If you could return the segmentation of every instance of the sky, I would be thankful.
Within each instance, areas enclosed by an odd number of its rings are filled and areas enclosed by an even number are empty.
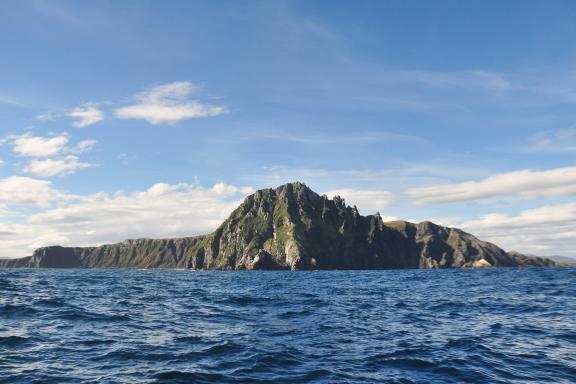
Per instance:
[[[431,221],[463,229],[507,249],[538,255],[576,256],[576,2],[569,0],[445,1],[279,1],[42,1],[8,0],[0,4],[0,257],[22,257],[45,245],[97,245],[132,238],[189,236],[211,232],[250,192],[300,180],[319,193],[342,196],[364,214],[379,212],[387,220]]]

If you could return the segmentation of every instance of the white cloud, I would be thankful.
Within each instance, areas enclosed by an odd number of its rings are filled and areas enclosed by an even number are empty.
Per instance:
[[[0,104],[5,104],[10,106],[21,107],[25,107],[27,106],[16,99],[9,97],[5,97],[7,96],[0,95]]]
[[[83,246],[115,242],[130,238],[155,237],[180,237],[208,233],[215,229],[238,205],[244,196],[254,190],[249,187],[240,187],[219,183],[210,188],[187,184],[176,184],[158,183],[143,191],[139,191],[128,194],[120,191],[114,194],[101,193],[85,196],[68,196],[59,200],[56,205],[40,213],[30,215],[25,223],[0,223],[0,232],[14,233],[0,241],[0,257],[17,257],[29,255],[37,247],[56,244]],[[54,199],[45,201],[51,203]]]
[[[27,163],[23,170],[24,172],[33,174],[40,177],[63,176],[72,174],[81,169],[97,166],[97,164],[93,164],[81,162],[76,155],[89,151],[97,142],[94,140],[83,140],[73,147],[68,147],[68,138],[66,134],[62,134],[52,137],[36,137],[29,134],[13,136],[8,137],[12,142],[14,152],[21,156],[34,158]]]
[[[402,71],[389,71],[385,79],[391,82],[412,82],[434,87],[455,87],[468,89],[473,88],[483,89],[497,91],[506,91],[513,88],[512,83],[503,74],[499,73],[482,70],[472,70],[448,72],[417,71],[411,70],[404,70]]]
[[[221,182],[216,184],[209,190],[218,196],[228,196],[240,193],[246,195],[254,191],[252,187],[239,187],[227,184]]]
[[[68,154],[79,154],[88,151],[98,143],[94,140],[83,140],[73,147],[68,147],[68,136],[64,133],[59,135],[51,137],[32,136],[31,134],[11,136],[10,135],[6,141],[11,141],[13,145],[13,151],[20,156],[31,157],[44,157]],[[2,144],[3,140],[0,140],[0,144]]]
[[[477,219],[470,220],[459,224],[462,228],[485,240],[491,241],[508,250],[516,250],[522,252],[546,256],[557,255],[576,256],[576,203],[566,203],[568,204],[549,205],[522,211],[515,215],[495,213],[484,215]]]
[[[40,114],[35,116],[35,119],[42,121],[51,121],[55,120],[61,116],[61,115],[57,113],[48,112],[46,113]]]
[[[52,183],[48,181],[35,179],[27,177],[13,176],[0,180],[0,207],[6,206],[17,205],[33,206],[46,207],[58,199],[63,198],[65,195],[53,188]]]
[[[66,147],[68,140],[67,136],[64,134],[52,137],[38,137],[27,134],[17,136],[12,136],[11,138],[14,146],[13,151],[20,156],[35,157],[44,157],[56,155],[63,151]]]
[[[73,124],[76,128],[83,128],[97,123],[104,120],[105,116],[104,112],[100,110],[91,104],[86,104],[79,107],[68,113],[68,116],[77,119]]]
[[[576,224],[576,203],[566,203],[568,204],[550,205],[522,211],[516,216],[512,216],[505,214],[493,214],[483,215],[480,219],[468,221],[465,225],[485,229],[490,229],[496,231],[500,231],[503,229],[513,229],[529,227],[536,225],[553,225],[555,230],[560,225],[569,225]]]
[[[83,140],[76,145],[76,147],[72,148],[70,152],[75,153],[83,153],[90,150],[91,148],[97,144],[97,141],[93,140]]]
[[[217,116],[227,112],[226,107],[211,105],[195,100],[190,99],[189,95],[197,89],[195,85],[189,82],[175,82],[153,87],[135,96],[137,103],[132,105],[116,109],[115,112],[117,117],[123,119],[143,119],[152,124],[160,124],[164,123],[173,124],[181,120],[204,117]]]
[[[63,176],[70,175],[81,169],[98,166],[94,164],[80,162],[78,156],[69,155],[62,158],[56,159],[34,159],[29,162],[24,169],[24,172],[33,174],[42,177]]]
[[[470,181],[459,183],[414,188],[405,192],[406,196],[415,200],[417,205],[435,204],[468,201],[507,195],[519,195],[525,198],[550,197],[576,194],[576,167],[565,167],[542,171],[525,170],[494,175],[479,181]]]
[[[553,131],[547,131],[541,132],[532,137],[532,140],[534,145],[527,149],[531,152],[543,151],[550,152],[576,152],[576,128],[569,128]]]
[[[338,189],[340,190],[332,190],[325,193],[328,197],[332,198],[337,195],[345,199],[348,205],[356,205],[360,210],[365,211],[369,210],[376,212],[389,205],[391,201],[395,198],[394,194],[386,191],[376,190]]]

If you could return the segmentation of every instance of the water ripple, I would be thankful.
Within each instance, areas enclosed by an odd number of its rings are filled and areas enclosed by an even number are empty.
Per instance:
[[[572,383],[576,381],[576,268],[533,269],[410,271],[258,272],[222,272],[103,270],[0,270],[0,383],[363,383]]]

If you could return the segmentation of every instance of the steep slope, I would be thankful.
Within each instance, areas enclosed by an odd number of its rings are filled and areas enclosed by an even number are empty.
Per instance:
[[[195,268],[195,259],[198,250],[202,249],[203,236],[177,239],[147,239],[127,240],[121,243],[96,247],[62,247],[56,246],[41,248],[35,251],[30,261],[30,265],[36,268],[48,267],[69,268]]]
[[[273,189],[261,190],[248,197],[210,237],[210,247],[207,252],[207,268],[252,269],[265,265],[269,268],[298,269],[408,268],[417,266],[416,262],[405,257],[409,249],[407,241],[395,231],[385,226],[379,216],[361,216],[356,208],[346,207],[344,200],[337,197],[333,200],[320,196],[301,183],[292,183]]]
[[[548,266],[549,260],[541,258],[534,258],[516,254],[512,255],[491,243],[480,240],[474,236],[459,229],[440,226],[428,221],[417,224],[402,221],[386,222],[385,225],[395,229],[411,242],[414,252],[419,256],[419,268],[451,268],[474,267],[508,267],[533,265],[538,266]]]
[[[22,268],[29,267],[31,258],[32,257],[28,256],[27,257],[11,259],[0,259],[0,268]]]
[[[129,240],[117,244],[80,248],[54,246],[38,249],[28,260],[0,262],[0,266],[82,268],[180,268],[205,269],[361,269],[425,268],[506,267],[530,265],[543,266],[555,265],[549,260],[508,253],[493,244],[482,241],[458,229],[439,226],[429,222],[416,224],[403,221],[384,222],[379,215],[362,216],[355,207],[349,207],[339,196],[332,199],[317,194],[303,184],[295,182],[272,189],[263,189],[247,197],[239,207],[211,235],[176,239],[153,240],[149,239]]]
[[[535,256],[524,255],[515,251],[511,251],[507,253],[518,265],[533,266],[541,266],[550,267],[564,265],[570,265],[568,264],[563,264],[551,258],[547,258]]]

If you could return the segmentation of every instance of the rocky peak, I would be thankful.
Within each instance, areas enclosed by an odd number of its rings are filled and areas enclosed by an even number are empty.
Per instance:
[[[278,199],[282,200],[291,206],[302,208],[313,205],[317,205],[322,201],[322,197],[309,188],[304,183],[298,182],[294,182],[286,184],[275,189]]]
[[[295,182],[291,182],[280,186],[275,189],[275,191],[279,194],[286,193],[305,194],[309,194],[318,195],[303,183],[298,181]]]

